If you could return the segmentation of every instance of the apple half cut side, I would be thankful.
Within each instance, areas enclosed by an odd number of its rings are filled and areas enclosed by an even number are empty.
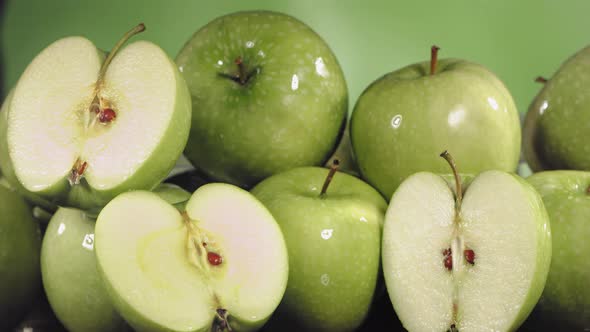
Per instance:
[[[135,42],[119,50],[124,41],[130,37],[129,33],[119,43],[107,58],[93,43],[82,37],[66,37],[55,42],[43,50],[24,71],[15,88],[7,119],[7,139],[9,156],[16,176],[25,189],[65,205],[84,209],[102,206],[119,193],[134,189],[151,190],[165,178],[182,152],[188,138],[191,113],[190,97],[187,86],[173,62],[162,49],[150,42],[144,41]]]
[[[385,218],[382,252],[383,267],[387,289],[396,312],[404,327],[410,331],[514,331],[522,324],[537,302],[545,284],[551,257],[551,237],[547,213],[539,196],[528,183],[511,174],[499,171],[486,171],[475,178],[466,190],[463,201],[455,199],[453,190],[441,176],[424,172],[414,174],[405,180],[393,196]]]
[[[232,185],[216,183],[202,186],[190,198],[183,213],[153,193],[141,191],[124,193],[107,204],[98,217],[95,232],[95,247],[99,270],[117,310],[132,327],[141,331],[226,331],[252,331],[262,326],[278,306],[286,288],[288,273],[288,261],[286,245],[280,229],[270,212],[251,194]]]

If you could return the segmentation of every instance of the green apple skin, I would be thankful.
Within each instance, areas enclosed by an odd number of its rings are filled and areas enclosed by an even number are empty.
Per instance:
[[[28,201],[34,205],[42,207],[45,211],[54,212],[57,210],[57,206],[48,200],[30,192],[23,187],[18,180],[10,162],[8,151],[7,138],[7,119],[9,106],[15,89],[11,89],[4,101],[0,110],[0,172],[11,188],[13,188]]]
[[[34,192],[26,189],[25,196],[39,196],[55,205],[78,208],[96,213],[113,198],[122,193],[131,190],[152,190],[163,181],[173,168],[187,141],[190,125],[191,111],[189,91],[183,78],[178,70],[174,70],[175,83],[177,87],[173,115],[170,121],[170,125],[162,136],[161,142],[158,146],[135,173],[129,175],[123,182],[111,189],[92,188],[83,178],[79,184],[72,186],[65,177],[60,181],[43,190]],[[105,61],[105,54],[102,50],[96,49],[96,57],[101,64]],[[0,165],[5,168],[14,170],[13,164],[8,166]],[[14,94],[18,93],[19,86],[17,82]],[[6,132],[10,131],[9,120]],[[10,161],[10,146],[8,146],[8,153]],[[172,60],[170,60],[171,66],[176,67]],[[9,111],[10,105],[7,105]]]
[[[345,173],[336,172],[325,196],[320,197],[320,191],[328,173],[328,169],[316,167],[304,167],[290,170],[265,179],[251,191],[271,212],[279,224],[286,240],[289,257],[289,277],[286,291],[282,301],[269,323],[269,331],[353,331],[362,323],[368,312],[375,294],[378,277],[381,273],[380,266],[380,252],[381,230],[387,204],[377,191],[361,180]]]
[[[590,92],[588,88],[590,84],[590,45],[569,58],[547,82],[532,102],[527,113],[523,127],[523,149],[525,157],[533,171],[568,169],[577,170],[590,170],[590,148],[587,143],[590,136]]]
[[[41,268],[44,289],[53,311],[64,326],[71,332],[127,331],[128,327],[125,322],[116,311],[107,294],[97,270],[94,249],[94,228],[95,220],[90,218],[82,210],[66,208],[60,208],[51,219],[43,239],[41,254]]]
[[[348,94],[344,76],[335,56],[323,40],[309,27],[289,15],[265,11],[235,13],[215,19],[195,33],[177,56],[176,61],[191,91],[193,110],[191,131],[185,153],[194,166],[213,180],[231,183],[243,187],[251,187],[264,178],[287,169],[302,166],[320,166],[328,159],[335,148],[343,130],[348,108]],[[221,75],[235,75],[239,69],[235,63],[238,58],[242,59],[246,73],[254,73],[245,85]]]
[[[38,294],[41,285],[40,260],[41,237],[39,227],[31,215],[30,208],[22,198],[15,192],[0,185],[0,318],[0,330],[9,330],[17,324],[31,307]]]
[[[541,195],[549,215],[553,244],[553,256],[547,282],[541,298],[536,308],[532,321],[541,322],[544,327],[551,325],[559,330],[570,331],[581,331],[590,328],[590,270],[590,245],[587,241],[590,237],[590,194],[588,190],[590,186],[590,172],[564,170],[566,171],[548,171],[537,173],[527,179]]]
[[[353,111],[351,121],[351,137],[353,149],[362,176],[388,199],[403,180],[410,175],[419,171],[438,173],[448,173],[448,166],[444,160],[438,157],[441,151],[448,150],[452,152],[461,172],[477,174],[486,170],[495,169],[514,172],[518,164],[521,141],[519,116],[511,95],[504,85],[492,72],[480,65],[457,59],[445,59],[438,62],[438,69],[434,75],[429,75],[430,62],[418,63],[384,75],[367,87],[358,100]]]

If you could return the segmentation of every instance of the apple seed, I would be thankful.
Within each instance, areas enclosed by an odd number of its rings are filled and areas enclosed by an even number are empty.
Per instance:
[[[443,253],[444,256],[443,263],[446,269],[450,271],[452,270],[453,266],[452,252],[451,248],[446,248],[448,249],[444,249],[442,253]]]
[[[111,122],[116,118],[116,114],[114,110],[110,108],[104,108],[99,114],[99,119],[100,123],[105,124],[107,124]]]
[[[469,249],[465,249],[467,250],[464,250],[464,256],[467,262],[471,264],[472,265],[474,265],[475,254],[473,250]]]
[[[212,265],[217,266],[221,264],[222,262],[222,258],[219,254],[212,252],[208,252],[207,255],[208,262]]]

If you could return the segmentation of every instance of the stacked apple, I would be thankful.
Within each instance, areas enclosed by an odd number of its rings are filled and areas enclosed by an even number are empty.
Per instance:
[[[173,61],[155,44],[142,40],[125,46],[129,39],[146,28],[141,24],[126,33],[107,54],[83,37],[65,37],[48,46],[32,61],[4,102],[0,114],[0,167],[7,189],[0,185],[0,252],[11,252],[0,256],[0,277],[10,282],[0,285],[0,313],[15,318],[1,322],[11,329],[36,294],[40,274],[52,311],[69,331],[254,331],[263,327],[267,331],[353,331],[361,327],[380,298],[383,281],[400,322],[410,331],[516,331],[542,297],[538,311],[561,310],[564,325],[588,326],[588,293],[571,294],[588,284],[590,269],[571,243],[584,248],[585,229],[578,220],[585,212],[590,175],[583,173],[538,174],[528,183],[514,174],[520,151],[520,125],[512,97],[501,81],[485,67],[461,59],[438,59],[438,47],[433,46],[430,60],[405,67],[373,82],[359,97],[347,127],[348,94],[345,79],[336,58],[325,42],[308,26],[286,14],[262,11],[236,13],[214,19],[195,33]],[[589,65],[584,50],[547,84],[524,129],[529,158],[544,159],[535,170],[550,165],[577,167],[586,157],[569,154],[543,120],[554,114],[572,70]],[[41,246],[31,211],[19,194],[51,215]],[[169,179],[189,190],[163,183],[184,152],[197,170]],[[567,287],[559,283],[564,273],[570,277]],[[363,179],[338,171],[342,160],[346,171]],[[571,161],[560,163],[561,155],[571,156]],[[588,100],[581,91],[577,104]],[[528,129],[539,118],[539,129]],[[555,230],[553,255],[551,229]],[[21,301],[10,301],[9,292]]]

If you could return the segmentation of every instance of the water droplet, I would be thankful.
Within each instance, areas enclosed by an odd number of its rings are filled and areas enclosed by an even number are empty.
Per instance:
[[[400,127],[402,122],[402,115],[400,114],[396,115],[391,119],[391,124],[392,128],[396,129]]]
[[[325,240],[327,240],[331,238],[333,233],[333,229],[323,229],[321,233],[321,237]]]
[[[94,234],[86,234],[84,238],[81,246],[91,251],[93,250],[94,244]]]

